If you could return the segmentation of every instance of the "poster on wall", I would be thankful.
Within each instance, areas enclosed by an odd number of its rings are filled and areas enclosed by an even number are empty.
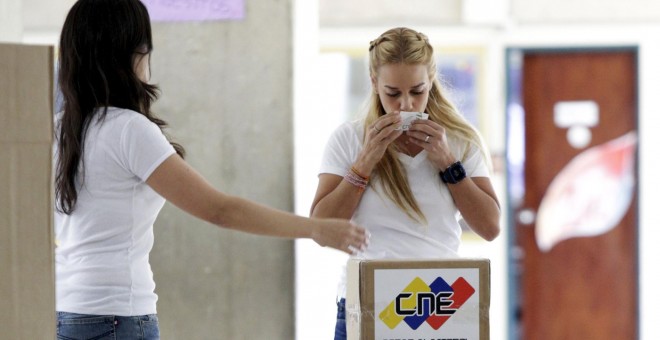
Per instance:
[[[481,57],[479,53],[475,52],[462,52],[446,51],[440,50],[436,62],[440,79],[444,89],[452,102],[466,119],[475,127],[480,128],[480,114],[481,98],[480,88],[482,79],[481,63]]]
[[[243,20],[245,13],[244,0],[196,0],[192,1],[188,0],[142,0],[148,9],[152,21],[157,22],[198,21]]]
[[[484,82],[483,57],[484,52],[482,48],[466,46],[446,47],[435,47],[438,77],[442,86],[443,93],[456,107],[461,114],[475,127],[483,131],[488,127],[481,123],[484,102],[483,93]],[[338,91],[338,87],[344,93],[346,104],[344,116],[355,120],[363,113],[365,102],[369,97],[371,89],[369,74],[368,56],[365,49],[358,50],[347,47],[345,48],[322,49],[321,55],[326,56],[324,67],[337,68],[339,72],[347,72],[347,82],[329,85],[328,91]]]

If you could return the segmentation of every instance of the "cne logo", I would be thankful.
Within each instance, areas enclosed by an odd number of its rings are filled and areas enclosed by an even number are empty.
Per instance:
[[[434,330],[438,330],[476,291],[463,277],[459,277],[451,286],[441,277],[437,277],[429,286],[420,277],[415,277],[401,293],[384,309],[379,314],[380,320],[391,329],[396,328],[403,320],[411,329],[416,330],[426,321]]]

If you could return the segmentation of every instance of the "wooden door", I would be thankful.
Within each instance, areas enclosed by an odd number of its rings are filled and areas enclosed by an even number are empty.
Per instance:
[[[615,49],[514,50],[520,73],[518,79],[510,79],[511,90],[519,89],[519,97],[512,93],[509,97],[510,108],[518,105],[519,129],[510,124],[508,149],[521,151],[522,163],[510,164],[509,183],[522,186],[516,189],[509,185],[509,194],[516,190],[511,201],[512,291],[514,308],[513,339],[537,340],[550,339],[636,339],[638,335],[637,192],[636,144],[637,101],[636,48],[619,48]],[[620,169],[629,163],[627,182],[625,169],[616,173],[616,181],[600,180],[598,169]],[[590,165],[575,165],[590,159]]]

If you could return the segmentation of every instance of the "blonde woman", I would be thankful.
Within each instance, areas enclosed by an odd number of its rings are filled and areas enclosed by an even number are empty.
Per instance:
[[[459,113],[443,94],[437,77],[433,49],[425,35],[407,28],[395,28],[387,31],[369,44],[369,67],[372,89],[368,110],[364,119],[343,124],[334,132],[326,146],[320,171],[318,188],[311,209],[312,217],[349,218],[365,227],[371,233],[370,246],[360,256],[370,259],[401,258],[456,258],[460,240],[461,230],[457,218],[459,214],[475,233],[490,242],[499,234],[500,207],[489,178],[488,153],[478,133]],[[345,279],[345,274],[340,280],[337,324],[334,339],[346,339],[346,332],[344,311]],[[426,112],[429,118],[416,120],[404,131],[400,112]]]

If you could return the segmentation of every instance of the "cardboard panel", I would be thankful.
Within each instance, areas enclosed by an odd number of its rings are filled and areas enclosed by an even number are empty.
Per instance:
[[[14,339],[51,339],[55,337],[55,303],[52,192],[52,128],[53,48],[48,46],[36,47],[0,44],[0,125],[2,129],[0,136],[0,272],[0,300],[2,304],[0,311],[0,323],[3,337]]]
[[[22,45],[0,44],[0,126],[3,130],[0,134],[0,142],[50,142],[52,138],[52,123],[46,120],[52,111],[53,93],[53,48],[48,46],[28,46]]]

